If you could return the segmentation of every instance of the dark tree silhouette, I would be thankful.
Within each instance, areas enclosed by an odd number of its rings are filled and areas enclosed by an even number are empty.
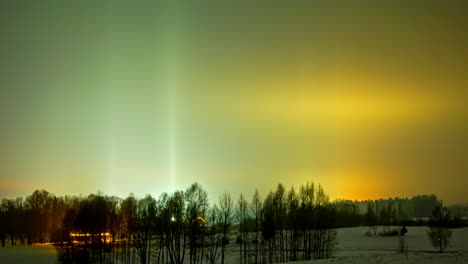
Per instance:
[[[450,242],[452,231],[448,228],[451,219],[450,212],[443,204],[441,200],[437,201],[435,209],[433,211],[433,217],[430,222],[428,233],[429,238],[434,247],[438,248],[441,254],[448,246]]]
[[[190,263],[193,264],[199,263],[203,260],[204,248],[204,232],[206,213],[208,206],[208,202],[207,193],[198,183],[194,183],[186,190],[185,195],[187,206],[186,213],[186,217],[188,222],[189,230],[188,234],[189,236],[190,258]]]
[[[369,201],[367,205],[367,210],[365,215],[366,219],[366,223],[369,227],[369,235],[376,235],[377,216],[376,216],[374,204],[370,201]]]
[[[135,248],[140,258],[141,264],[150,263],[151,257],[151,245],[152,237],[154,229],[154,225],[156,216],[156,203],[155,199],[148,195],[143,199],[139,200],[137,203],[135,230],[132,236],[133,245]]]
[[[32,195],[27,197],[25,203],[27,208],[30,210],[31,218],[29,218],[29,224],[31,228],[31,232],[28,236],[29,243],[41,243],[48,242],[48,237],[47,221],[49,210],[51,206],[51,195],[47,191],[43,190],[35,190]]]
[[[185,195],[183,191],[177,191],[170,196],[169,196],[163,209],[164,235],[164,240],[170,264],[181,264],[184,262],[186,249],[188,240],[189,225],[191,220],[187,219],[187,215],[185,199]]]
[[[287,196],[287,227],[289,231],[289,251],[290,253],[289,258],[292,262],[298,260],[298,254],[300,242],[299,240],[300,234],[299,221],[298,216],[299,218],[299,201],[296,193],[294,189],[295,188],[291,188]]]
[[[393,225],[430,224],[429,237],[433,239],[441,251],[445,250],[450,240],[450,227],[462,225],[464,220],[454,221],[442,203],[433,202],[435,196],[416,196],[410,199],[393,198],[370,201],[336,201],[331,204],[322,186],[309,183],[300,186],[298,193],[292,188],[288,191],[281,183],[262,200],[257,189],[249,203],[242,194],[235,206],[228,191],[221,195],[217,204],[209,206],[206,192],[199,184],[195,183],[184,191],[177,191],[171,194],[162,194],[157,201],[149,195],[140,200],[132,195],[122,200],[118,197],[93,194],[86,197],[58,197],[43,190],[37,190],[25,199],[3,199],[0,205],[0,240],[3,246],[29,243],[54,242],[59,253],[59,259],[65,263],[169,263],[173,264],[192,263],[226,263],[227,248],[237,249],[235,245],[229,246],[231,236],[235,234],[234,225],[238,227],[239,259],[242,263],[260,263],[318,259],[330,257],[336,243],[336,227],[368,225],[371,231],[377,223],[385,226]],[[416,215],[424,216],[428,208],[435,208],[433,219],[428,223],[425,219],[409,220]],[[378,222],[376,212],[382,213]]]
[[[276,237],[277,241],[275,241],[276,254],[275,259],[279,262],[284,262],[286,257],[285,242],[285,235],[286,229],[285,231],[286,211],[286,200],[285,196],[286,191],[284,186],[282,184],[278,184],[276,190],[274,194],[273,201],[275,210],[274,215],[274,220],[275,232],[277,233]]]
[[[210,264],[215,264],[218,260],[220,256],[221,252],[219,249],[219,247],[222,242],[222,229],[221,212],[216,204],[209,208],[206,221],[208,222],[207,231],[208,246],[207,253],[207,259]]]
[[[222,233],[221,252],[221,264],[225,263],[226,248],[229,243],[231,237],[230,233],[234,214],[234,206],[229,192],[226,192],[220,196],[219,203],[220,210],[221,216],[221,229]]]
[[[261,212],[262,204],[260,196],[258,189],[256,189],[252,199],[251,206],[251,213],[253,217],[254,223],[254,228],[253,226],[254,234],[255,251],[254,258],[254,263],[258,263],[262,261],[259,260],[259,238],[260,240],[259,234],[260,226]]]
[[[120,206],[120,210],[119,214],[120,216],[120,232],[121,238],[124,242],[122,246],[123,247],[122,251],[122,256],[125,261],[129,262],[132,258],[132,246],[131,244],[133,235],[137,230],[138,225],[137,208],[137,201],[132,193],[130,196],[123,200]]]
[[[236,214],[239,227],[239,238],[238,240],[239,244],[240,262],[245,264],[246,262],[247,264],[247,257],[248,235],[247,225],[248,215],[248,203],[246,199],[244,198],[243,194],[240,194],[239,201],[238,199]]]
[[[7,223],[9,219],[8,215],[7,211],[8,212],[7,200],[5,199],[3,199],[1,204],[0,207],[0,238],[2,246],[3,247],[7,246],[6,245],[6,237],[8,229],[8,223]]]

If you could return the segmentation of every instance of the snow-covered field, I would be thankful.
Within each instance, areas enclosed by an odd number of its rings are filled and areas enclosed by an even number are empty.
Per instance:
[[[338,243],[335,257],[331,259],[302,262],[294,262],[299,264],[306,263],[383,263],[421,263],[425,264],[440,263],[464,263],[468,264],[468,228],[458,229],[454,229],[450,246],[447,253],[439,254],[431,245],[428,240],[426,232],[427,227],[408,227],[408,233],[405,238],[408,252],[402,254],[398,252],[398,248],[399,242],[397,237],[368,237],[364,235],[367,229],[366,227],[359,227],[357,228],[346,228],[338,229]],[[32,246],[21,246],[0,248],[0,264],[19,263],[33,263],[42,264],[57,263],[56,251],[54,247],[50,245],[36,245]],[[237,246],[231,245],[231,251],[228,255],[228,263],[237,263]]]
[[[349,255],[356,251],[367,251],[371,253],[374,251],[389,251],[392,253],[398,249],[398,237],[364,236],[364,233],[369,229],[366,227],[359,227],[355,228],[346,228],[338,229],[337,233],[338,237],[337,256],[343,255]],[[408,251],[435,251],[436,249],[431,245],[427,235],[428,227],[407,227],[408,231],[405,237]],[[453,229],[452,239],[448,251],[464,251],[468,254],[468,228],[463,228],[461,229]]]
[[[468,228],[458,229],[453,230],[451,243],[446,253],[440,254],[436,250],[430,243],[427,236],[427,227],[408,227],[408,232],[405,237],[407,248],[407,252],[402,254],[398,252],[399,244],[398,237],[386,237],[374,236],[368,237],[363,235],[368,229],[364,227],[350,228],[337,229],[338,241],[337,250],[334,258],[330,259],[313,261],[312,263],[375,263],[419,263],[423,264],[442,263],[468,263]],[[297,263],[311,263],[312,262],[299,262]]]
[[[55,248],[51,245],[35,245],[31,246],[20,246],[8,247],[0,248],[0,263],[3,264],[23,263],[28,264],[57,264],[57,253]]]

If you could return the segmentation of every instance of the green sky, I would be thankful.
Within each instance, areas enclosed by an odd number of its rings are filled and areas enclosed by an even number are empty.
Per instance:
[[[0,197],[12,197],[29,194],[35,189],[43,188],[57,194],[88,194],[97,191],[124,196],[131,192],[139,196],[184,188],[194,181],[201,183],[214,200],[223,190],[250,195],[256,186],[263,192],[281,182],[288,186],[296,186],[309,180],[322,184],[332,198],[360,199],[434,193],[449,203],[468,202],[466,191],[468,184],[468,110],[466,106],[468,95],[468,2],[454,1],[233,1],[129,1],[122,3],[115,1],[2,1],[0,8],[0,49],[1,135]]]

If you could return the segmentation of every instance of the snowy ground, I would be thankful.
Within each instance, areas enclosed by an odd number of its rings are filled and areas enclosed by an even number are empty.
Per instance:
[[[381,236],[369,237],[363,235],[368,229],[362,226],[357,228],[348,228],[338,229],[338,243],[335,257],[331,259],[302,262],[293,262],[298,264],[309,263],[325,264],[332,263],[361,263],[365,264],[372,263],[419,263],[423,264],[442,263],[464,263],[468,264],[468,228],[458,229],[454,229],[451,244],[447,253],[440,254],[436,252],[429,242],[427,236],[427,227],[408,227],[408,234],[405,236],[408,252],[403,254],[398,252],[398,237],[379,237]],[[0,264],[18,263],[57,264],[56,251],[52,245],[35,245],[33,246],[21,246],[0,248]],[[237,246],[231,245],[231,252],[228,253],[228,263],[237,263]]]
[[[407,254],[383,254],[379,253],[349,256],[339,256],[331,259],[311,261],[307,261],[293,262],[296,264],[344,264],[406,264],[435,264],[468,263],[468,254],[442,253],[444,254],[420,253],[411,252]]]
[[[25,263],[26,264],[57,264],[56,249],[51,245],[35,245],[31,246],[19,246],[0,248],[0,263],[3,264]]]
[[[361,263],[365,264],[370,263],[378,263],[382,264],[389,263],[422,263],[426,264],[439,263],[464,263],[468,264],[468,228],[458,229],[454,229],[450,246],[447,253],[437,253],[435,248],[430,243],[427,237],[427,227],[408,227],[408,232],[406,236],[407,253],[402,254],[398,252],[399,241],[397,237],[382,237],[378,236],[372,237],[368,237],[363,235],[368,229],[364,227],[348,228],[339,229],[337,233],[339,242],[336,253],[334,258],[330,259],[297,263],[318,263],[322,264],[329,263]]]

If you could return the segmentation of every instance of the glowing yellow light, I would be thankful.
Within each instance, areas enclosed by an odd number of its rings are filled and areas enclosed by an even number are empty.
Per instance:
[[[109,232],[106,232],[97,234],[83,233],[70,233],[70,236],[76,238],[71,242],[75,244],[80,243],[84,243],[83,237],[84,238],[86,238],[100,235],[101,236],[101,240],[106,243],[111,241],[110,233]]]
[[[85,237],[87,237],[92,236],[97,234],[83,233],[70,233],[70,236]],[[110,233],[108,232],[104,232],[106,233],[101,233],[97,235],[106,236],[110,236]]]
[[[195,222],[200,221],[204,223],[205,221],[206,220],[202,217],[200,216],[196,219],[192,220],[192,222]]]

